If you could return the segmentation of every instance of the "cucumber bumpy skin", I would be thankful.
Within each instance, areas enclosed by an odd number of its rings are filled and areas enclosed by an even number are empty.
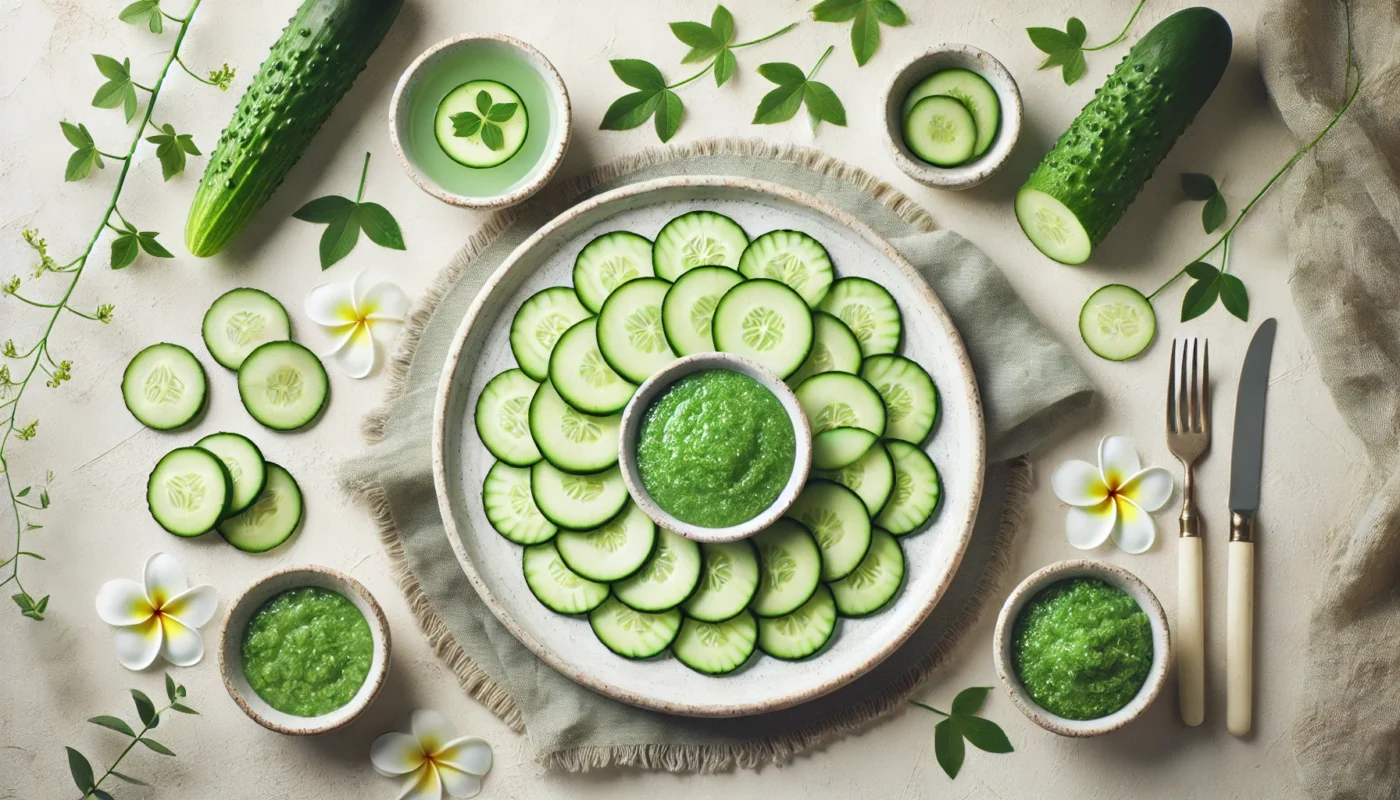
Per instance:
[[[1147,33],[1133,47],[1030,176],[1018,195],[1018,220],[1032,242],[1047,255],[1064,263],[1082,263],[1116,224],[1184,130],[1189,126],[1220,80],[1232,52],[1232,35],[1228,22],[1213,9],[1193,7],[1172,14]],[[1031,229],[1045,221],[1022,216],[1039,204],[1022,202],[1020,198],[1036,191],[1049,195],[1077,219],[1087,238],[1088,248],[1072,255],[1050,253]],[[1073,220],[1056,219],[1047,224],[1073,224]],[[1055,230],[1041,233],[1054,239]]]
[[[404,0],[305,0],[288,24],[244,94],[209,159],[191,207],[185,234],[187,248],[196,257],[207,257],[220,251],[243,229],[283,181],[384,38]]]

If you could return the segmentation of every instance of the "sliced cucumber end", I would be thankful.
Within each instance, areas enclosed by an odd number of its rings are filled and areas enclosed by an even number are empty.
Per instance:
[[[1079,327],[1082,339],[1091,351],[1103,359],[1114,361],[1124,361],[1140,355],[1154,340],[1156,329],[1156,317],[1150,301],[1140,291],[1121,284],[1109,284],[1095,291],[1085,302],[1080,312]]]
[[[1034,245],[1044,254],[1057,262],[1068,265],[1076,265],[1084,263],[1092,252],[1093,244],[1085,228],[1072,211],[1056,198],[1042,191],[1026,186],[1018,192],[1015,203],[1017,219],[1023,231]]]

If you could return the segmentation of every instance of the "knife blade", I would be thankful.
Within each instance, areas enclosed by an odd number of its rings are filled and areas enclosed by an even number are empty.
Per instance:
[[[1276,331],[1276,320],[1270,318],[1262,323],[1249,344],[1240,377],[1234,420],[1229,507],[1232,512],[1254,512],[1258,510],[1260,496],[1265,409],[1271,357]]]

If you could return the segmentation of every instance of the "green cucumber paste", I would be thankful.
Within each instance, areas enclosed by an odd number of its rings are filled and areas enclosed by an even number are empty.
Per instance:
[[[653,401],[642,420],[637,447],[637,460],[641,481],[656,504],[678,519],[699,526],[718,528],[747,522],[771,506],[791,478],[795,460],[795,434],[790,418],[776,396],[756,380],[733,370],[715,369],[684,376]]]
[[[1032,700],[1051,713],[1074,721],[1102,718],[1126,706],[1143,686],[1153,661],[1154,649],[1150,620],[1130,595],[1098,579],[1074,579],[1057,582],[1035,596],[1022,610],[1013,629],[1013,668]]]
[[[302,717],[320,716],[345,706],[358,692],[369,672],[374,652],[370,627],[361,611],[340,593],[314,586],[291,589],[273,597],[254,613],[244,632],[242,650],[244,675],[258,696],[279,711]]]

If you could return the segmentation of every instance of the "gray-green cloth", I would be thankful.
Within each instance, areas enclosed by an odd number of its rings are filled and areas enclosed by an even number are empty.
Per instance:
[[[1393,0],[1350,0],[1351,34],[1362,86],[1357,100],[1320,144],[1294,168],[1283,185],[1282,204],[1292,266],[1289,284],[1323,377],[1343,418],[1366,447],[1370,462],[1354,503],[1339,502],[1336,510],[1355,509],[1327,538],[1323,576],[1312,602],[1304,693],[1293,736],[1303,783],[1313,797],[1356,798],[1400,797],[1400,4]],[[1303,143],[1316,136],[1343,105],[1351,85],[1345,79],[1347,29],[1343,6],[1336,0],[1279,0],[1260,23],[1259,50],[1266,85],[1287,125]]]
[[[428,638],[468,691],[519,731],[523,730],[543,762],[575,771],[616,764],[682,771],[748,766],[783,759],[893,712],[943,659],[1001,579],[1030,481],[1028,462],[1021,456],[1092,399],[1092,386],[1065,348],[1040,325],[993,263],[958,234],[936,230],[932,218],[903,195],[865,173],[812,151],[745,140],[721,140],[648,151],[599,169],[493,220],[458,253],[414,312],[392,363],[387,404],[366,421],[367,452],[341,467],[342,484],[373,513],[412,608]],[[736,175],[768,180],[813,194],[854,214],[894,244],[925,276],[954,318],[969,349],[984,403],[991,461],[974,540],[951,587],[929,619],[902,649],[866,676],[830,695],[782,712],[736,720],[674,718],[618,703],[570,682],[516,641],[485,607],[464,576],[448,544],[435,497],[430,462],[430,434],[435,390],[452,337],[482,284],[516,246],[558,212],[589,195],[639,181],[673,175]]]

